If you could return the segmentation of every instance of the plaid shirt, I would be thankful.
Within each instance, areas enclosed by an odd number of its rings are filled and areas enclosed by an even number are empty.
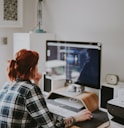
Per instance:
[[[12,86],[10,83],[6,83],[3,88],[3,89],[0,90],[0,128],[55,128],[55,124],[58,123],[53,116],[53,114],[49,112],[48,108],[47,108],[45,100],[43,96],[39,87],[29,81],[17,81],[19,82],[15,82]],[[60,123],[64,128],[64,124],[63,119],[58,121],[60,122]]]

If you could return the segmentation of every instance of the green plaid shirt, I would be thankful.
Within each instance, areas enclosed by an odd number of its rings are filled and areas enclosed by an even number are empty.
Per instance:
[[[5,83],[4,87],[0,90],[0,128],[55,128],[56,124],[58,122],[53,116],[53,114],[49,112],[48,108],[47,108],[45,100],[39,87],[29,81],[17,81],[12,85],[9,83]],[[60,124],[64,126],[63,119],[58,121],[61,123]]]

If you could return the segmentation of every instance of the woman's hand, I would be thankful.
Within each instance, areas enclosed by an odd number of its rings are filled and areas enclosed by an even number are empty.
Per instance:
[[[34,79],[33,79],[35,84],[38,85],[40,80],[42,77],[41,73],[37,72],[35,75]]]
[[[92,117],[92,113],[88,110],[86,109],[81,111],[75,116],[74,117],[76,122],[85,121],[86,120],[90,120]]]

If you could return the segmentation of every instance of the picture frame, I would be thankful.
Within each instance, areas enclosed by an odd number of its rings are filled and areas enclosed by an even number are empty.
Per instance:
[[[23,25],[23,0],[0,0],[0,27],[22,27]]]

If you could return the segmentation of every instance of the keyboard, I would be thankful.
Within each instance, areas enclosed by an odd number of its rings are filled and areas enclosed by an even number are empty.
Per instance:
[[[77,99],[65,97],[60,97],[62,98],[58,98],[54,99],[55,102],[68,106],[78,109],[80,109],[84,107],[83,103],[79,100]]]
[[[68,117],[73,116],[77,114],[77,112],[72,111],[61,107],[61,106],[54,105],[50,103],[47,103],[47,106],[50,112],[63,117]]]

